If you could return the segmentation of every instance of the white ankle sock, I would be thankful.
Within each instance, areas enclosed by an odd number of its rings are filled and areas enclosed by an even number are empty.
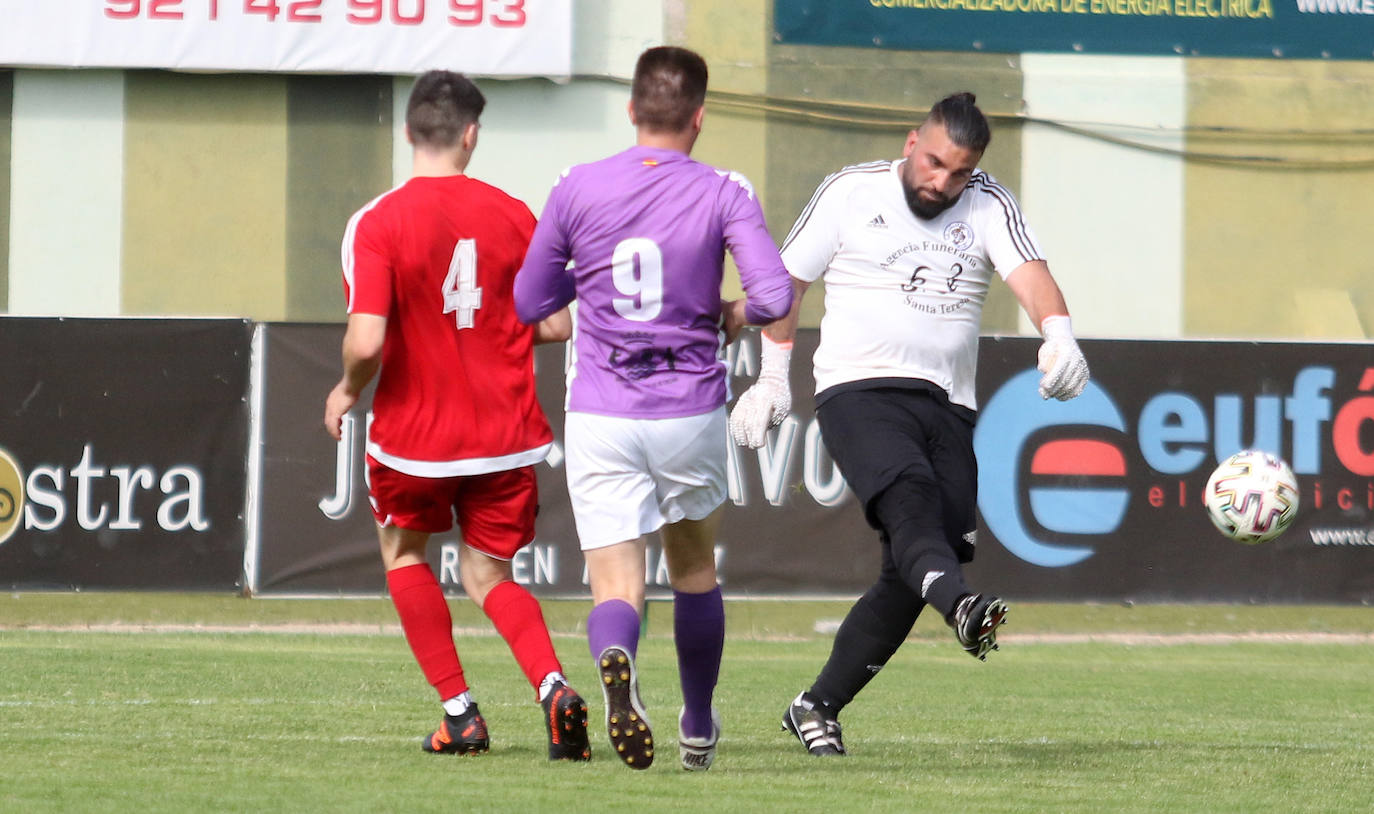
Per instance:
[[[469,691],[465,691],[459,695],[443,701],[443,707],[446,714],[450,716],[455,717],[462,715],[472,705],[473,701]]]
[[[554,684],[560,682],[566,684],[566,679],[562,673],[557,671],[551,671],[542,680],[539,687],[539,698],[541,702],[544,701],[552,690]]]

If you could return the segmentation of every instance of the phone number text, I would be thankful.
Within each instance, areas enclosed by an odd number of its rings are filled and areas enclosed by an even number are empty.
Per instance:
[[[464,27],[487,25],[499,28],[521,28],[527,23],[525,0],[347,0],[343,3],[331,2],[331,10],[324,9],[324,0],[105,0],[104,15],[112,19],[182,20],[192,17],[213,22],[231,16],[260,17],[266,21],[305,24],[325,22],[326,14],[335,15],[342,13],[347,23],[354,25],[386,25],[413,26],[425,24],[427,13],[431,19],[443,15],[449,25]]]

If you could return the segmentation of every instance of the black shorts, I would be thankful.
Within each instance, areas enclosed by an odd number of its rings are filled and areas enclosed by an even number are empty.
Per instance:
[[[881,387],[874,389],[851,389],[827,395],[817,407],[817,418],[827,450],[864,508],[865,516],[872,528],[883,530],[875,516],[873,502],[900,477],[910,477],[935,485],[940,493],[943,522],[949,543],[965,561],[973,553],[969,534],[976,529],[977,467],[973,449],[973,426],[968,412],[952,406],[935,394],[923,389]]]

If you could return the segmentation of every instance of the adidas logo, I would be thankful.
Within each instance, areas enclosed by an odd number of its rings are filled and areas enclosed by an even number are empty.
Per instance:
[[[870,220],[867,225],[871,228],[880,228],[884,229],[888,227],[881,213]]]

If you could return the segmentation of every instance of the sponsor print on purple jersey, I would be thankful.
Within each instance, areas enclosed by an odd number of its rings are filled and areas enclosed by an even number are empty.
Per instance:
[[[726,372],[721,359],[720,298],[724,253],[727,249],[739,267],[750,323],[765,323],[785,316],[791,304],[792,287],[749,181],[739,174],[710,167],[676,151],[637,146],[603,160],[567,169],[552,190],[515,283],[516,310],[523,322],[538,322],[577,298],[574,343],[568,375],[568,410],[632,418],[668,418],[701,414],[722,406],[726,399]]]

